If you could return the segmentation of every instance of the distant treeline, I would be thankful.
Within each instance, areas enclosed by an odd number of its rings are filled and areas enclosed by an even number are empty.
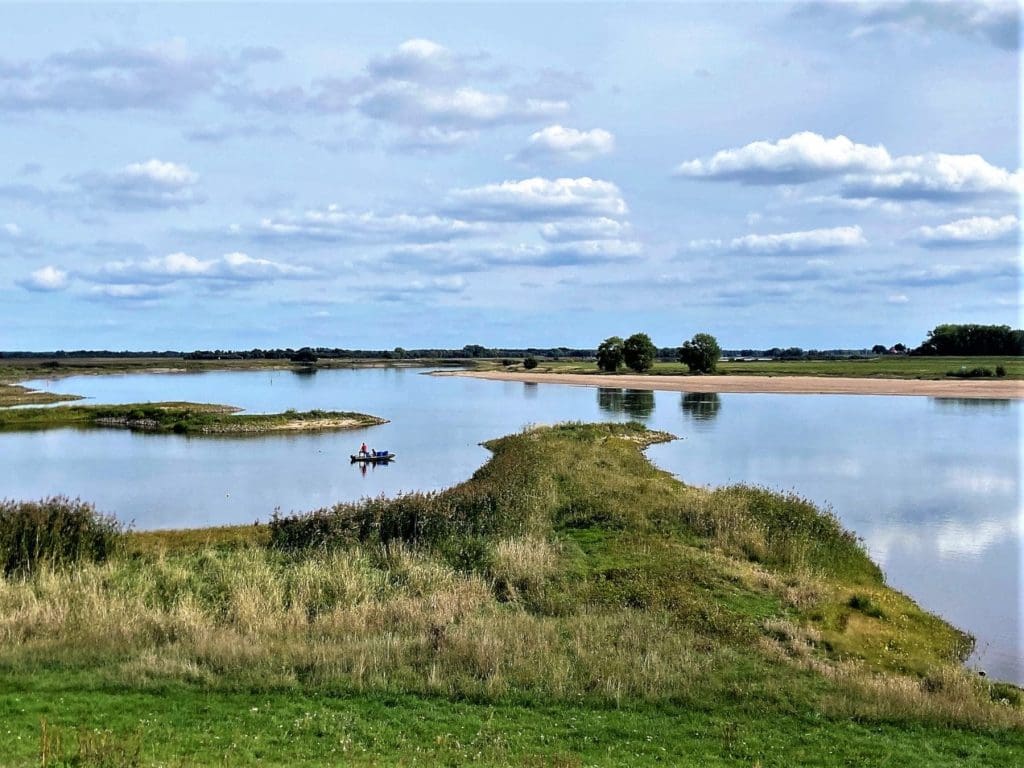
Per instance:
[[[324,359],[358,360],[367,359],[440,359],[488,358],[518,360],[528,357],[552,359],[593,359],[597,352],[596,348],[573,348],[563,347],[541,348],[490,348],[477,344],[470,344],[458,349],[436,348],[369,350],[316,347],[233,350],[160,351],[62,350],[45,352],[13,351],[0,351],[0,358],[36,358],[59,359],[94,358],[183,358],[187,360],[280,359],[308,362]],[[968,356],[1024,356],[1024,330],[1012,329],[1008,325],[943,324],[928,332],[928,338],[916,349],[909,350],[902,344],[895,344],[888,352],[917,355]],[[886,348],[884,344],[871,348],[851,349],[805,350],[799,347],[746,348],[721,350],[724,358],[766,358],[784,360],[826,360],[853,359],[874,357]],[[660,347],[655,356],[660,360],[673,361],[677,359],[679,347]]]
[[[1024,355],[1024,330],[1012,329],[1006,325],[950,324],[942,324],[928,333],[928,338],[912,353],[923,355],[950,356],[1015,356]]]
[[[360,350],[320,347],[285,348],[240,350],[150,351],[77,350],[71,351],[60,350],[43,352],[27,351],[1,351],[0,357],[15,358],[75,359],[91,358],[182,358],[188,360],[231,360],[268,359],[272,360],[365,359],[453,359],[498,358],[517,359],[532,357],[551,359],[595,358],[596,349],[560,347],[548,348],[490,348],[479,345],[467,345],[457,349],[436,348],[375,350]],[[734,357],[788,359],[845,359],[873,356],[869,349],[804,350],[798,347],[781,348],[775,347],[766,349],[748,348],[722,351],[725,357]],[[679,347],[663,347],[657,349],[656,357],[660,360],[677,360]]]

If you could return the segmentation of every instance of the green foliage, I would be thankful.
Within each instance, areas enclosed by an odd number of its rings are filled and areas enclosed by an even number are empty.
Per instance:
[[[995,369],[995,375],[998,377],[1006,377],[1006,368],[1002,365],[998,365]]]
[[[613,336],[606,339],[598,346],[597,353],[597,364],[600,370],[610,373],[614,373],[623,365],[624,359],[623,346],[624,342],[619,336]]]
[[[290,360],[293,362],[306,363],[314,363],[318,361],[318,356],[312,348],[304,347],[299,350],[290,356]]]
[[[3,563],[3,575],[8,576],[29,573],[40,566],[61,567],[83,561],[101,562],[111,556],[123,543],[123,526],[113,517],[100,514],[89,503],[58,496],[31,502],[0,501],[0,559]]]
[[[538,365],[538,361],[534,356],[529,356],[523,359],[523,365],[524,369],[529,370],[535,369]]]
[[[927,338],[914,353],[925,355],[957,356],[1010,355],[1016,356],[1024,355],[1024,330],[1012,330],[1008,325],[954,324],[942,324],[928,332]]]
[[[993,376],[993,371],[985,367],[976,367],[968,369],[965,365],[959,369],[949,371],[945,374],[950,377],[966,379],[981,378],[989,378]],[[1005,376],[1005,368],[1003,374]]]
[[[875,344],[872,348],[872,353],[876,355],[881,355],[886,354],[887,350],[887,346],[880,344]]]
[[[714,336],[706,333],[696,333],[691,340],[685,342],[678,352],[678,358],[680,362],[686,364],[691,372],[700,373],[713,373],[721,356],[721,350]]]
[[[623,342],[623,360],[629,368],[637,372],[645,372],[651,368],[657,353],[657,349],[647,334],[641,333],[635,333]]]

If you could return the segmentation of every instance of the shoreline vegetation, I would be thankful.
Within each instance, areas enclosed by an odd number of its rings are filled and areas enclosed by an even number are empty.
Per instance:
[[[0,734],[8,748],[0,763],[14,765],[318,765],[322,764],[631,765],[663,764],[793,766],[1006,766],[1024,760],[1024,691],[963,668],[974,640],[890,588],[853,533],[804,498],[748,486],[709,489],[687,485],[649,463],[641,448],[671,437],[628,424],[568,424],[532,428],[486,443],[493,456],[470,479],[445,491],[376,498],[273,519],[268,525],[110,534],[109,520],[82,503],[62,499],[0,504],[0,541],[13,565],[0,580]],[[51,531],[69,528],[78,535],[67,547]],[[52,540],[51,550],[20,544]]]
[[[137,432],[207,436],[241,436],[288,432],[361,428],[386,423],[386,419],[360,413],[316,410],[301,412],[292,410],[275,414],[240,414],[239,409],[232,406],[178,402],[114,405],[81,405],[38,408],[12,408],[0,410],[0,431],[26,431],[66,427],[126,429]]]

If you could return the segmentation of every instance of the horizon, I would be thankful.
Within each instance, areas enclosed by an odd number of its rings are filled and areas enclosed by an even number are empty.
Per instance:
[[[659,347],[677,346],[697,332],[713,333],[723,348],[852,349],[920,343],[941,322],[1020,325],[1020,7],[1015,3],[893,3],[463,6],[261,5],[256,15],[235,7],[72,5],[53,15],[31,5],[5,5],[0,60],[0,348],[15,350],[180,350],[324,347],[350,349],[447,348],[488,341],[492,348],[594,348],[607,336],[646,332]]]

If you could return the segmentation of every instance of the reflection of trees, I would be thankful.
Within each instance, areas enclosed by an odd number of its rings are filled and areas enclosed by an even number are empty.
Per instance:
[[[535,382],[524,382],[523,392],[526,398],[533,399],[537,398],[538,390],[538,384]]]
[[[293,374],[301,377],[312,376],[316,374],[318,370],[315,366],[301,366],[299,367],[295,367],[290,369]]]
[[[952,410],[970,409],[977,410],[1003,410],[1010,407],[1011,400],[1007,399],[969,398],[945,397],[937,397],[931,399],[941,408]]]
[[[623,389],[599,387],[597,396],[599,409],[611,413],[623,413],[635,419],[645,420],[651,416],[655,407],[655,397],[653,391],[643,390]]]
[[[683,393],[681,399],[681,406],[683,413],[697,421],[710,421],[716,418],[721,407],[721,399],[717,393]]]

